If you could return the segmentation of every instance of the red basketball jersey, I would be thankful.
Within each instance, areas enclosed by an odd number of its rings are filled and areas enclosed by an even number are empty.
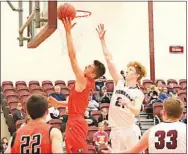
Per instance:
[[[11,147],[11,153],[49,153],[49,154],[52,153],[52,146],[50,138],[50,132],[53,127],[51,125],[44,123],[39,122],[35,123],[30,122],[32,123],[28,124],[27,124],[17,130],[15,134],[13,136]]]
[[[68,114],[73,115],[71,114],[76,115],[74,114],[84,115],[85,111],[88,106],[88,104],[89,100],[88,102],[89,95],[92,89],[93,90],[95,86],[95,83],[93,79],[87,77],[87,84],[85,90],[81,92],[77,92],[75,89],[75,83],[74,85],[71,89],[69,97],[68,106]]]

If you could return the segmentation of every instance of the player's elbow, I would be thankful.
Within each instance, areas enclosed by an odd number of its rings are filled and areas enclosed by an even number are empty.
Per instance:
[[[134,112],[134,113],[136,116],[140,114],[140,110],[138,109],[137,108]]]

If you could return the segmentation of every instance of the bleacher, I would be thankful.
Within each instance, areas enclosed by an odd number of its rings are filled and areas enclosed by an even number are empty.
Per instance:
[[[69,96],[70,89],[74,83],[76,81],[72,80],[68,80],[67,84],[62,80],[58,80],[54,82],[47,80],[41,82],[37,81],[31,81],[27,83],[24,81],[17,81],[14,83],[11,81],[3,81],[1,85],[1,101],[2,109],[4,116],[6,120],[6,123],[9,129],[9,132],[13,132],[20,127],[24,120],[18,120],[15,125],[12,114],[18,103],[21,103],[23,107],[23,111],[26,112],[26,104],[28,97],[32,94],[40,94],[46,96],[54,92],[54,86],[58,84],[61,88],[61,92],[67,97]],[[156,117],[160,117],[160,113],[162,109],[162,103],[158,104],[156,102],[153,106],[153,109],[154,119],[146,119],[146,115],[144,111],[144,105],[142,111],[138,117],[137,116],[139,126],[141,127],[142,132],[143,132],[155,124],[155,121]],[[166,81],[163,80],[163,82],[166,86],[170,90],[169,83],[173,83],[174,85],[174,89],[176,89],[180,98],[185,104],[186,107],[188,103],[184,100],[187,100],[186,91],[187,86],[186,82],[188,82],[184,79],[182,79],[177,82],[177,81],[173,79],[170,79]],[[97,127],[89,127],[87,140],[89,145],[89,151],[91,152],[95,152],[95,147],[94,147],[92,138],[94,133],[97,131]],[[150,85],[155,84],[150,80],[143,80],[143,81],[140,85],[140,87],[145,95],[147,95],[146,90]],[[110,94],[112,94],[114,86],[113,81],[111,80],[106,80],[108,81],[104,84],[107,86],[108,92]],[[49,123],[55,127],[59,129],[62,122],[62,121],[58,119],[54,119],[49,122]],[[93,111],[92,110],[91,115],[95,117],[96,119],[97,120],[101,113],[101,111]],[[103,108],[109,108],[109,104],[100,104],[100,110]],[[65,114],[65,108],[59,108],[60,114],[61,115]],[[106,131],[110,134],[110,128],[106,127]],[[95,91],[92,93],[95,95],[99,92]],[[148,103],[144,101],[143,104],[145,105]]]

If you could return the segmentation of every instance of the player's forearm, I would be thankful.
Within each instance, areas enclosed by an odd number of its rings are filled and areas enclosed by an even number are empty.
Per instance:
[[[58,101],[54,99],[48,102],[53,106],[57,108],[60,107],[67,107],[68,106],[68,102],[66,101]]]
[[[130,106],[128,107],[131,112],[136,115],[137,115],[141,112],[140,111],[137,106],[132,105],[128,105]]]
[[[71,32],[66,32],[67,45],[69,56],[75,56],[76,55],[75,48],[74,46],[72,37]]]
[[[101,42],[103,53],[107,62],[110,60],[112,60],[112,56],[107,47],[106,42],[104,39],[102,40],[101,41]]]

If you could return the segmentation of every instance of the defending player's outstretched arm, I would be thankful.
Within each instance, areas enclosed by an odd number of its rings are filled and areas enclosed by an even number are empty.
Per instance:
[[[102,50],[103,48],[103,53],[107,63],[109,71],[116,85],[117,83],[117,81],[123,77],[119,74],[117,69],[113,61],[112,56],[112,55],[108,50],[105,40],[105,36],[106,30],[104,30],[104,24],[100,24],[96,30],[97,30],[99,37],[100,41],[101,39]]]
[[[48,100],[49,104],[57,108],[60,107],[67,107],[68,106],[68,102],[66,101],[58,101],[54,98],[51,96],[47,98],[49,99]]]
[[[85,77],[84,74],[84,73],[79,66],[78,63],[76,56],[76,53],[75,48],[73,42],[71,31],[72,27],[76,24],[72,24],[71,19],[69,18],[65,18],[64,20],[63,18],[63,22],[66,32],[66,37],[67,43],[68,53],[70,60],[73,71],[76,77],[76,81],[75,86],[76,84],[76,90],[79,91],[83,91],[85,89],[86,85],[87,82]]]

